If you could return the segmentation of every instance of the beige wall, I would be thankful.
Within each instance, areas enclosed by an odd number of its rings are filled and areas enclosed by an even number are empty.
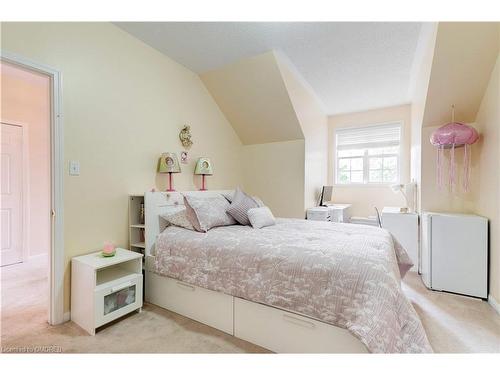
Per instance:
[[[268,204],[276,216],[304,217],[305,208],[315,205],[321,186],[325,184],[327,179],[327,119],[317,99],[300,76],[282,55],[273,51],[248,58],[201,75],[203,81],[234,128],[245,146],[243,160],[244,188],[253,194],[258,195]],[[270,188],[269,180],[274,181],[277,185]]]
[[[455,104],[455,114],[457,121],[468,122],[475,121],[478,109],[487,86],[495,62],[499,44],[498,23],[490,22],[442,22],[438,25],[430,78],[426,100],[423,122],[423,126],[436,126],[441,125],[451,120],[451,106]]]
[[[261,198],[266,205],[270,207],[274,215],[280,217],[289,217],[304,218],[304,146],[304,139],[295,141],[277,142],[253,145],[247,145],[243,147],[243,161],[242,166],[244,170],[244,187],[247,192]]]
[[[499,54],[485,94],[482,100],[476,121],[481,137],[479,144],[473,146],[476,150],[476,159],[479,166],[479,176],[477,180],[476,201],[475,213],[489,218],[490,222],[490,294],[500,303],[500,54]]]
[[[327,117],[318,99],[299,74],[288,61],[278,56],[277,60],[279,68],[288,92],[289,96],[303,132],[305,141],[304,150],[305,155],[304,172],[304,209],[316,206],[321,189],[327,182],[328,154],[328,134]]]
[[[27,131],[24,141],[28,141],[28,177],[29,195],[25,198],[29,208],[29,218],[28,248],[30,257],[44,254],[48,254],[50,246],[50,95],[50,81],[48,77],[20,69],[5,63],[0,63],[1,75],[1,109],[0,118],[4,121],[18,122],[24,125]]]
[[[410,172],[410,179],[416,183],[417,187],[417,203],[416,207],[419,212],[421,207],[422,163],[422,131],[424,114],[433,59],[438,25],[434,23],[424,25],[419,43],[420,67],[416,70],[415,85],[411,107],[411,136],[410,157],[411,161]]]
[[[70,160],[80,160],[82,174],[78,177],[64,176],[65,300],[65,311],[69,311],[70,257],[99,249],[105,240],[111,240],[122,246],[127,246],[127,194],[147,191],[155,185],[157,158],[161,152],[170,151],[179,153],[182,149],[178,139],[178,133],[184,124],[191,124],[194,144],[189,153],[190,165],[182,165],[183,173],[174,175],[177,190],[193,189],[198,180],[193,177],[194,163],[198,156],[209,156],[213,160],[215,175],[208,178],[209,188],[232,188],[241,182],[241,143],[229,124],[197,75],[109,23],[2,23],[2,49],[52,67],[63,74],[64,149],[66,166]],[[166,176],[161,176],[159,187],[165,189]]]
[[[335,185],[335,171],[334,158],[336,152],[334,139],[335,129],[344,127],[355,126],[359,126],[396,121],[402,121],[403,125],[402,129],[400,155],[400,179],[401,183],[406,183],[410,182],[410,140],[411,128],[410,121],[411,109],[409,104],[399,106],[348,114],[332,116],[328,117],[329,133],[329,138],[328,179],[329,183],[334,185],[333,194],[333,201],[337,203],[352,203],[352,216],[363,216],[374,215],[374,206],[381,208],[385,206],[405,206],[405,201],[401,194],[397,194],[393,193],[389,186],[345,186]]]
[[[247,145],[303,139],[303,133],[281,75],[274,52],[270,52],[250,57],[222,67],[218,69],[201,74],[202,80],[237,133],[243,144]]]

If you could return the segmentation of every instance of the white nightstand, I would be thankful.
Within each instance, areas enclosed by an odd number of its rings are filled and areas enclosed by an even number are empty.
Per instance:
[[[384,207],[381,215],[382,227],[388,230],[399,242],[405,249],[415,265],[411,269],[417,272],[419,259],[418,252],[418,235],[419,215],[415,213],[402,213],[399,207]]]
[[[91,334],[95,335],[95,329],[128,313],[142,308],[142,287],[143,283],[142,268],[142,254],[127,250],[118,248],[114,257],[103,257],[100,252],[74,257],[71,263],[71,320]]]

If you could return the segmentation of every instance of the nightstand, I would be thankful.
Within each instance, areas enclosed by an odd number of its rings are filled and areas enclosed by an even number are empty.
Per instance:
[[[418,251],[419,219],[419,215],[415,213],[411,213],[401,212],[400,207],[384,207],[381,215],[382,227],[388,230],[399,242],[405,249],[410,257],[414,264],[412,268],[413,271],[417,271],[419,260]]]
[[[87,331],[90,335],[94,335],[97,328],[135,310],[141,311],[142,305],[142,286],[143,282],[142,267],[142,254],[124,249],[118,248],[114,257],[104,257],[98,252],[73,258],[71,264],[71,320]]]

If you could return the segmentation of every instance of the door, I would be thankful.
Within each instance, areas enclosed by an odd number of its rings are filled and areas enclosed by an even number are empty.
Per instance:
[[[453,292],[487,299],[487,277],[488,271],[487,266],[488,262],[487,241],[487,219],[478,216],[466,215],[436,215],[432,219],[431,255],[432,289]]]
[[[22,128],[19,126],[1,123],[1,231],[1,266],[23,262],[23,203],[22,199],[23,169],[23,135]]]

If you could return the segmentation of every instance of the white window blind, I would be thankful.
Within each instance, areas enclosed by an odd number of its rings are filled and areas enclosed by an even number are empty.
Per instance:
[[[401,127],[399,123],[393,123],[395,124],[390,124],[375,126],[369,126],[357,128],[350,128],[338,129],[336,133],[337,135],[337,150],[343,150],[365,148],[398,146],[400,142],[400,135]]]
[[[337,129],[335,139],[336,145],[336,183],[341,184],[390,184],[399,182],[399,155],[401,132],[401,122],[389,123],[390,124],[357,127]]]

